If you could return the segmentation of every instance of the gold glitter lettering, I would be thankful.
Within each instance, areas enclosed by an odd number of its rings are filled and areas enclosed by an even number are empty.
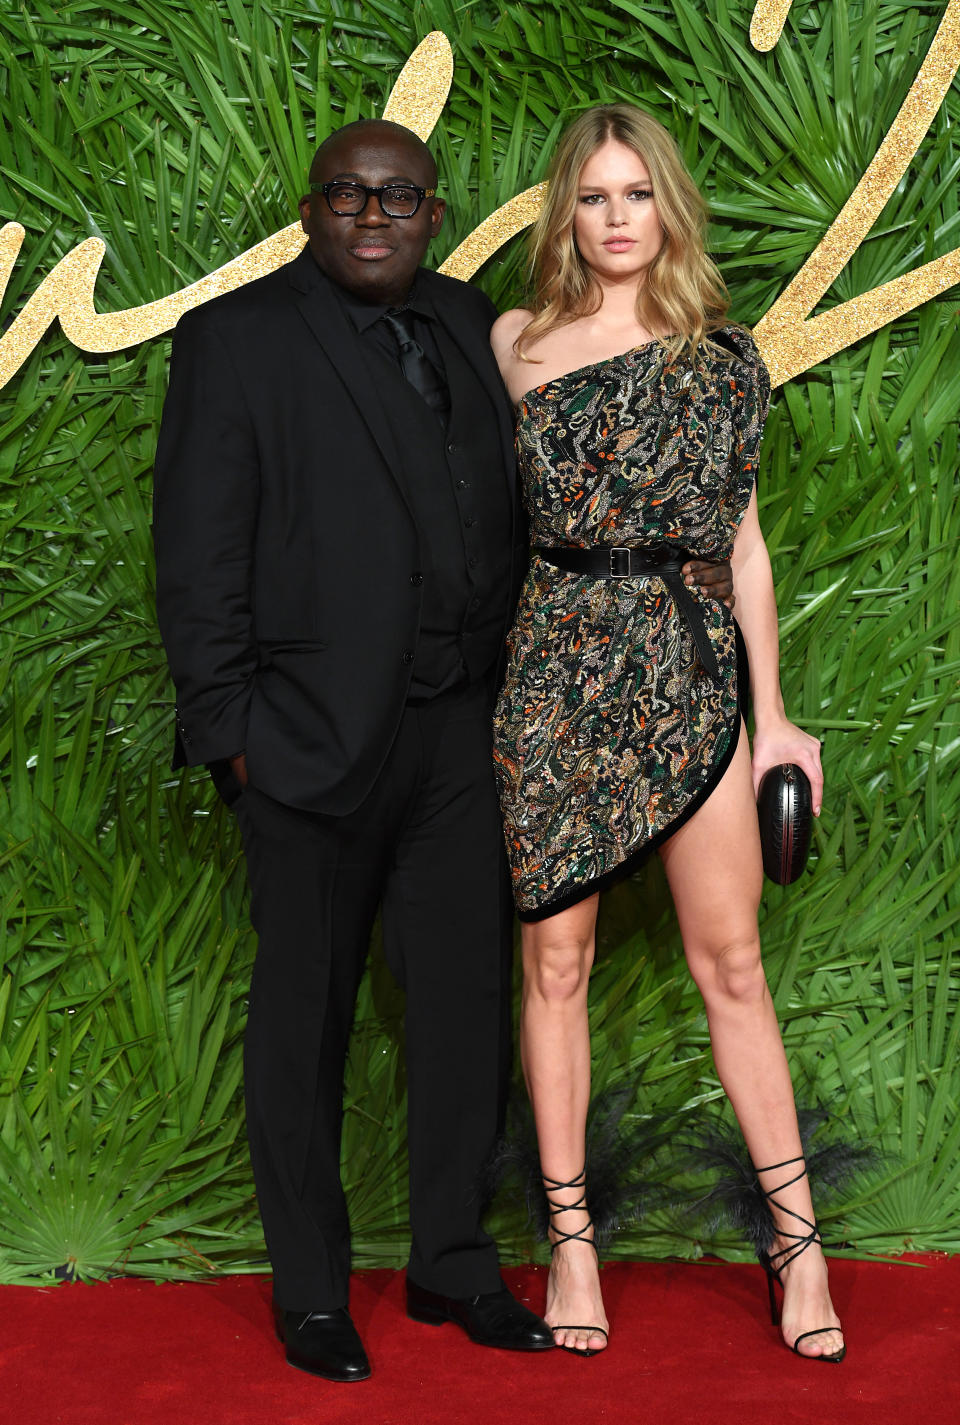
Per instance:
[[[906,170],[945,97],[960,64],[960,0],[950,0],[922,66],[892,126],[856,189],[809,259],[753,330],[775,385],[783,383],[960,281],[960,248],[808,321],[809,314],[852,256],[876,220]]]
[[[534,222],[540,210],[547,185],[543,182],[524,191],[503,205],[487,218],[448,256],[438,270],[442,273],[466,281],[476,273],[486,260],[511,238]]]
[[[209,299],[265,275],[296,256],[306,240],[298,221],[273,235],[190,286],[154,302],[112,313],[98,314],[94,306],[94,288],[106,245],[99,239],[89,238],[70,251],[43,280],[0,341],[0,388],[17,371],[57,315],[66,337],[82,350],[93,353],[110,352],[145,341],[172,328],[183,313]],[[8,222],[0,231],[0,295],[5,288],[24,237],[22,225]]]
[[[766,52],[775,48],[794,0],[757,0],[751,21],[749,35],[753,47],[759,51]]]
[[[919,147],[960,65],[960,0],[950,0],[927,57],[880,149],[847,203],[804,266],[756,326],[755,335],[776,384],[784,382],[960,281],[960,248],[814,318],[809,315],[870,230]],[[168,331],[186,310],[272,271],[298,254],[306,238],[295,222],[180,292],[126,311],[97,314],[93,291],[106,246],[98,239],[88,239],[72,249],[42,281],[0,341],[0,388],[17,371],[56,316],[68,338],[84,351],[101,353],[121,349]],[[447,37],[437,30],[424,39],[404,66],[385,107],[384,117],[402,123],[427,140],[442,110],[452,81],[453,57]],[[510,200],[481,223],[442,264],[441,271],[466,281],[511,238],[535,221],[546,184],[538,184]],[[781,34],[792,0],[757,0],[751,23],[751,40],[758,50],[771,50]],[[22,225],[9,223],[0,228],[0,298],[6,287],[25,235]]]
[[[407,61],[388,98],[382,117],[412,130],[425,142],[429,137],[442,113],[452,81],[454,64],[452,50],[446,35],[439,31],[433,31],[421,42]]]
[[[140,343],[171,329],[185,312],[218,295],[233,290],[280,267],[299,253],[306,240],[298,220],[188,287],[156,301],[114,313],[97,314],[94,304],[94,288],[106,245],[99,239],[89,238],[70,251],[41,282],[0,341],[0,389],[15,374],[57,316],[66,337],[83,351],[102,354]],[[453,72],[453,55],[445,34],[435,30],[422,41],[405,65],[387,101],[383,116],[411,129],[426,141],[446,103]],[[9,223],[0,228],[0,299],[6,287],[26,232],[19,223]]]

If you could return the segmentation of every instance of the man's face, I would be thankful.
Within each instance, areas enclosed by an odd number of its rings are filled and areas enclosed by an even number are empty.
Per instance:
[[[385,215],[376,196],[371,195],[360,213],[343,217],[331,211],[323,192],[312,192],[299,201],[301,221],[314,257],[327,276],[352,294],[370,302],[397,306],[404,301],[431,239],[439,231],[445,209],[444,201],[425,197],[413,217],[398,218]],[[401,183],[427,189],[437,186],[431,159],[412,135],[408,136],[389,125],[372,124],[343,132],[325,145],[311,171],[311,182],[347,181],[372,187]]]

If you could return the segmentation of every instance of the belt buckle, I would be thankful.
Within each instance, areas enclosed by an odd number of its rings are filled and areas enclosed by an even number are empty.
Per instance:
[[[631,551],[628,547],[612,547],[609,552],[609,577],[614,578],[625,578],[630,577]],[[623,556],[624,567],[620,567],[621,562],[617,556]]]

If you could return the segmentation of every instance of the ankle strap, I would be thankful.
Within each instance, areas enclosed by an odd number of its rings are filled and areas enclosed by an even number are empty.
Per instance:
[[[787,1186],[791,1183],[800,1179],[804,1176],[807,1170],[804,1155],[800,1155],[766,1167],[755,1167],[754,1170],[757,1175],[786,1167],[798,1162],[805,1164],[796,1178],[790,1180],[790,1183],[782,1184],[781,1187]]]
[[[821,1245],[822,1241],[817,1225],[779,1201],[775,1195],[803,1179],[807,1174],[805,1158],[802,1154],[766,1167],[755,1168],[761,1193],[766,1201],[775,1205],[780,1212],[791,1217],[810,1231],[803,1234],[775,1228],[778,1236],[789,1240],[790,1245],[777,1252],[768,1254],[767,1259],[773,1272],[778,1276],[781,1270],[813,1244]],[[759,1182],[759,1175],[790,1166],[797,1163],[804,1165],[797,1174],[767,1191]],[[782,1258],[778,1267],[773,1264]]]
[[[586,1182],[585,1167],[570,1181],[554,1180],[546,1175],[542,1175],[549,1215],[552,1218],[565,1212],[579,1209],[586,1210]],[[579,1198],[573,1203],[562,1205],[556,1204],[549,1194],[561,1190],[575,1190],[580,1192]]]
[[[593,1225],[586,1206],[586,1180],[585,1167],[570,1181],[555,1180],[542,1173],[551,1228],[557,1235],[557,1239],[551,1245],[551,1252],[564,1243],[572,1241],[581,1241],[597,1250],[595,1241],[585,1235]],[[582,1227],[572,1232],[565,1232],[554,1223],[553,1219],[566,1212],[576,1210],[587,1212],[588,1220]],[[580,1193],[576,1201],[563,1205],[556,1203],[549,1194],[561,1190],[572,1190]]]
[[[572,1180],[566,1182],[553,1179],[544,1174],[541,1174],[545,1189],[549,1191],[554,1191],[566,1189],[585,1188],[585,1166]]]

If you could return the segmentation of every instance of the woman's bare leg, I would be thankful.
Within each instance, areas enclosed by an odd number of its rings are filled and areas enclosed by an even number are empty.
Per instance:
[[[748,741],[744,731],[733,760],[721,782],[701,809],[662,846],[661,854],[677,911],[687,962],[705,1003],[716,1069],[740,1124],[753,1163],[759,1167],[780,1163],[802,1154],[791,1081],[774,1008],[761,963],[757,919],[762,880],[758,824],[752,790]],[[819,1247],[813,1244],[783,1270],[784,1299],[781,1331],[790,1346],[802,1332],[840,1325],[829,1295],[825,1260]],[[776,1194],[779,1202],[812,1223],[814,1216],[807,1177]],[[811,1356],[834,1353],[844,1344],[838,1328],[800,1343],[800,1353]],[[761,1185],[768,1191],[796,1174],[802,1163],[761,1175]],[[802,1225],[770,1204],[779,1233],[804,1233]],[[781,1235],[772,1251],[797,1245]]]
[[[593,959],[598,896],[594,896],[546,920],[522,926],[524,980],[520,1031],[521,1059],[536,1124],[542,1172],[556,1182],[572,1182],[584,1169],[586,1117],[590,1094],[590,1050],[587,1002],[589,975]],[[561,1243],[552,1254],[545,1318],[549,1325],[608,1327],[600,1290],[598,1264],[594,1249],[582,1241]],[[557,1345],[600,1350],[606,1345],[605,1335],[587,1330],[556,1331]],[[561,1233],[585,1229],[590,1219],[583,1207],[550,1219]],[[571,1204],[584,1197],[584,1189],[550,1189],[548,1194],[555,1204]],[[551,1240],[557,1241],[557,1230],[551,1230]],[[584,1234],[592,1241],[592,1228]]]

